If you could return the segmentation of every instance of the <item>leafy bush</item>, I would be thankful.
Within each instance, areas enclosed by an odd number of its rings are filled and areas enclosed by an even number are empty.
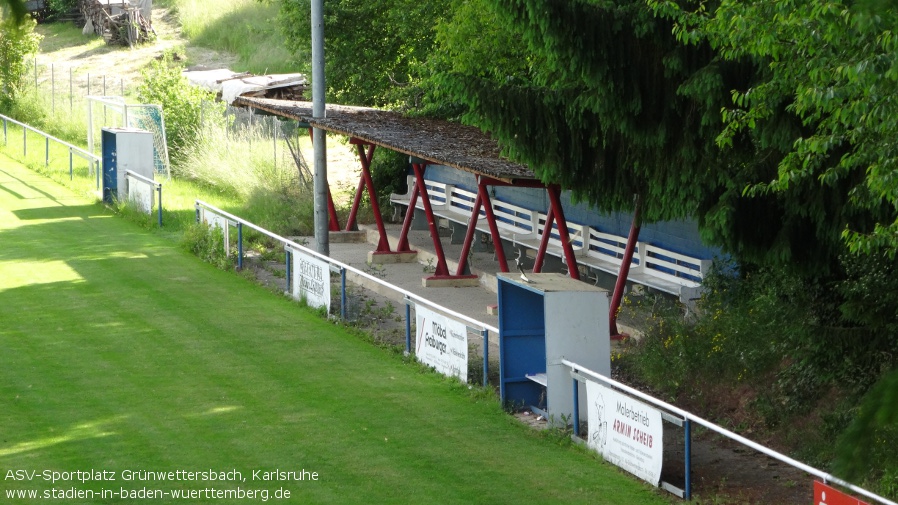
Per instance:
[[[185,228],[181,237],[180,242],[183,248],[207,262],[212,264],[221,269],[231,269],[234,265],[234,261],[231,256],[225,255],[224,244],[224,235],[221,229],[217,227],[211,227],[204,223],[192,223]]]
[[[153,61],[142,73],[142,81],[138,88],[138,99],[143,103],[162,105],[170,155],[174,164],[179,160],[187,143],[196,136],[201,126],[204,102],[212,102],[214,98],[210,92],[191,86],[181,72],[181,66],[174,62],[171,53],[166,52],[161,60]]]
[[[0,107],[6,110],[14,103],[16,98],[25,88],[25,76],[28,69],[28,63],[26,57],[37,52],[41,36],[33,32],[37,22],[29,18],[23,19],[21,23],[17,23],[13,17],[0,16],[0,86],[3,92],[0,96]]]
[[[51,11],[52,15],[57,16],[66,14],[78,6],[78,0],[47,0],[46,4],[50,11]]]

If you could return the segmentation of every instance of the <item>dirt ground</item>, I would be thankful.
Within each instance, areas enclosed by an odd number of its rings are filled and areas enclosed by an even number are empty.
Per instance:
[[[692,477],[694,502],[704,504],[764,504],[805,505],[812,502],[812,478],[802,472],[706,431],[697,430],[692,439]],[[236,60],[233,56],[202,48],[188,46],[181,37],[175,20],[167,10],[156,7],[153,12],[153,22],[159,38],[154,44],[133,48],[109,48],[102,46],[87,50],[80,48],[59,49],[39,56],[38,63],[76,66],[83,71],[119,76],[129,83],[139,78],[140,69],[167,50],[184,51],[184,57],[193,65],[205,65],[211,68],[229,67]],[[351,314],[357,325],[369,331],[374,341],[397,345],[404,341],[404,323],[390,310],[391,304],[383,297],[357,288],[351,302]],[[335,196],[344,194],[357,182],[358,162],[352,148],[336,139],[328,138],[329,179]],[[665,460],[662,479],[681,487],[684,480],[684,447],[681,428],[669,427],[665,433]],[[284,291],[283,262],[265,262],[250,258],[248,262],[258,281],[277,291]],[[520,413],[515,417],[536,429],[545,429],[545,420],[533,414]],[[671,498],[671,503],[679,503],[679,499]]]

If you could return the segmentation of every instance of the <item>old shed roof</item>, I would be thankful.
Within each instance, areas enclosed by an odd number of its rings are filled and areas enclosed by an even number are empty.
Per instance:
[[[443,165],[509,182],[517,180],[532,180],[536,178],[531,169],[500,156],[500,149],[496,141],[476,128],[436,119],[407,117],[395,112],[353,106],[327,105],[325,118],[312,118],[312,103],[249,97],[238,97],[233,103],[263,110],[281,116],[305,122],[317,128],[363,140],[370,143]]]

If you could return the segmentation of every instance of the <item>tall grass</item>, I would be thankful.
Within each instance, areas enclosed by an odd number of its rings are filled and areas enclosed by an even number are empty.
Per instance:
[[[260,2],[256,0],[218,0],[211,9],[210,3],[202,0],[167,0],[162,3],[175,9],[182,28],[182,34],[193,44],[220,51],[224,51],[237,55],[239,68],[233,70],[247,71],[255,73],[276,73],[309,72],[309,62],[297,61],[284,46],[284,38],[278,29],[276,20],[279,8],[277,3]]]

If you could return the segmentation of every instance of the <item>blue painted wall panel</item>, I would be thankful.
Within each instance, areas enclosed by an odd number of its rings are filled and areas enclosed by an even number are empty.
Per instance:
[[[713,259],[721,254],[719,250],[706,245],[702,242],[696,222],[688,220],[679,220],[643,224],[640,235],[640,240],[676,252],[693,257],[705,259]],[[569,192],[563,192],[562,203],[567,220],[574,223],[585,224],[603,232],[624,237],[628,237],[632,215],[619,213],[601,214],[584,203],[572,204]],[[492,187],[491,195],[500,200],[529,209],[537,210],[544,213],[548,210],[549,202],[545,190],[532,188]],[[476,178],[472,173],[445,166],[429,165],[424,173],[427,179],[456,186],[471,191],[476,191]]]

